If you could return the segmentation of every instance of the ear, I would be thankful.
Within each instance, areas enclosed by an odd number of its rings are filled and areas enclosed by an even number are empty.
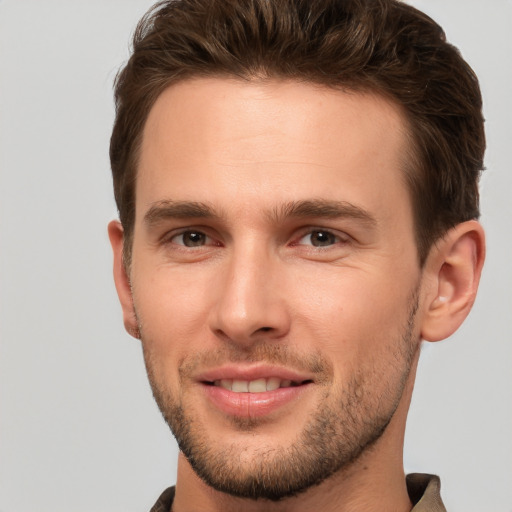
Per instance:
[[[425,272],[431,279],[422,325],[422,339],[429,341],[438,341],[446,338],[455,332],[467,316],[475,300],[485,255],[485,238],[482,226],[476,221],[468,221],[457,225],[453,228],[439,241],[432,248],[425,264]]]
[[[108,226],[108,233],[113,251],[114,262],[113,267],[115,285],[122,309],[125,329],[130,335],[138,339],[140,338],[140,334],[134,308],[130,280],[124,262],[123,253],[124,232],[120,221],[111,221]]]

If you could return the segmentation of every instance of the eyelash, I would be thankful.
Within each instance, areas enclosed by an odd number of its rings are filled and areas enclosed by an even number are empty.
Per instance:
[[[293,245],[309,245],[317,249],[328,248],[341,243],[343,244],[348,242],[349,238],[345,235],[343,236],[332,231],[328,229],[322,228],[310,228],[301,235]],[[319,245],[315,246],[313,243],[307,244],[303,244],[299,243],[305,238],[308,237],[312,237],[320,234],[327,235],[328,239],[327,242],[331,242],[324,245]]]
[[[188,234],[189,235],[198,235],[202,237],[206,240],[214,240],[210,236],[200,229],[195,229],[189,228],[181,231],[177,233],[175,233],[170,236],[163,238],[163,244],[173,244],[185,248],[185,250],[190,249],[197,247],[203,247],[207,244],[201,245],[187,245],[184,243],[176,243],[175,239],[179,237],[183,237]],[[213,245],[221,245],[218,243],[212,244]]]
[[[291,245],[292,246],[309,246],[315,249],[321,249],[326,250],[329,248],[338,244],[345,244],[349,242],[350,238],[348,235],[336,233],[329,229],[321,228],[309,227],[302,232],[299,237],[295,238]],[[214,238],[210,236],[201,229],[188,228],[182,230],[179,232],[162,238],[162,242],[165,244],[173,244],[185,250],[211,246],[220,246],[222,243],[205,243],[209,240],[214,242]],[[179,237],[183,237],[186,235],[199,235],[206,242],[195,245],[186,245],[186,243],[177,243],[175,240]],[[327,245],[318,245],[302,243],[301,242],[304,238],[322,234],[328,236]]]

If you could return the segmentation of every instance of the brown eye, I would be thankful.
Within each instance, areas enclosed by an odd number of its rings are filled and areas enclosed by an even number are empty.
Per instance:
[[[206,245],[208,243],[209,237],[203,233],[198,231],[186,231],[182,233],[173,237],[172,241],[178,245],[182,245],[186,247],[197,247]]]
[[[314,247],[325,247],[336,244],[340,241],[339,237],[328,231],[322,230],[315,230],[302,237],[299,243],[306,245],[311,245]]]

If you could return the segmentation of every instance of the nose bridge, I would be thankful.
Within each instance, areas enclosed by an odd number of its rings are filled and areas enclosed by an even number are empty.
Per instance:
[[[214,307],[212,318],[212,330],[218,335],[240,344],[249,343],[253,340],[262,336],[269,337],[280,337],[288,331],[289,321],[285,304],[278,289],[279,285],[279,258],[263,243],[255,237],[247,237],[244,241],[233,245],[220,278],[221,282],[219,289],[218,300]]]

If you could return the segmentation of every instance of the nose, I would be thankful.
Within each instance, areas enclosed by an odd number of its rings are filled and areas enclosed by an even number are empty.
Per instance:
[[[282,339],[290,330],[290,315],[288,310],[282,263],[277,256],[255,245],[251,247],[245,247],[235,251],[225,261],[221,272],[216,276],[217,292],[215,293],[216,301],[211,311],[210,320],[210,327],[216,336],[224,341],[242,348],[249,348],[256,342]]]

